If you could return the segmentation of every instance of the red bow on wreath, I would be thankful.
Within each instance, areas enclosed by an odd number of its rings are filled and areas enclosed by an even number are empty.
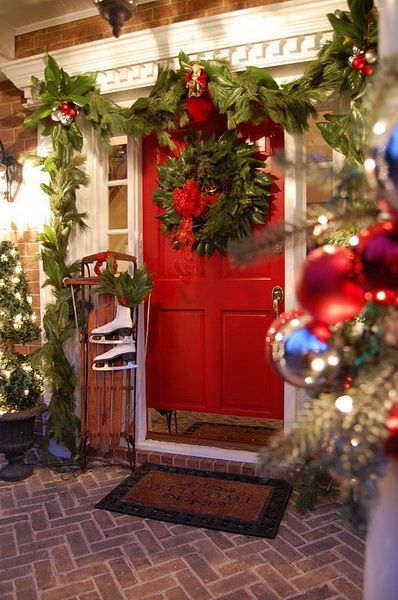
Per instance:
[[[187,72],[185,78],[185,86],[187,89],[187,98],[186,102],[187,112],[195,122],[199,122],[205,120],[209,114],[213,106],[210,97],[207,80],[208,78],[207,74],[202,66],[196,63],[193,66],[188,65],[184,66]]]
[[[172,193],[173,201],[173,205],[176,212],[182,215],[176,236],[176,239],[179,243],[181,248],[191,247],[195,240],[193,229],[193,216],[198,217],[203,211],[207,203],[207,196],[201,194],[199,186],[195,180],[190,180],[180,188],[176,188]]]
[[[180,188],[176,188],[172,193],[173,203],[174,210],[182,216],[176,236],[181,252],[180,258],[176,262],[176,269],[180,277],[185,283],[189,283],[192,274],[194,270],[194,263],[191,248],[196,239],[193,230],[193,217],[198,217],[204,210],[207,204],[214,204],[217,200],[219,194],[209,195],[202,194],[199,185],[195,180],[190,180]]]
[[[114,273],[116,273],[118,267],[117,262],[114,257],[114,253],[112,251],[108,250],[105,252],[96,254],[97,260],[94,266],[94,271],[98,277],[99,276],[101,275],[101,268],[105,261],[106,262],[111,258],[113,259],[113,263]]]

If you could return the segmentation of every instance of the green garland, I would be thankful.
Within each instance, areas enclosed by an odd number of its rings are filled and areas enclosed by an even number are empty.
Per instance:
[[[43,267],[55,299],[55,304],[47,306],[44,319],[46,341],[43,347],[47,376],[52,386],[50,427],[56,439],[65,442],[74,453],[78,424],[74,411],[75,372],[62,347],[74,333],[72,304],[70,291],[63,288],[62,278],[78,273],[79,264],[68,262],[68,246],[71,233],[77,228],[84,230],[86,215],[78,212],[76,206],[76,190],[88,183],[83,169],[84,159],[80,153],[83,145],[83,135],[74,117],[65,125],[54,119],[61,103],[69,103],[74,111],[79,111],[100,134],[106,147],[111,136],[124,134],[139,138],[155,132],[161,145],[173,146],[170,132],[190,122],[186,110],[185,65],[191,63],[186,54],[180,53],[180,68],[176,71],[160,66],[156,83],[148,98],[139,98],[130,108],[123,108],[101,95],[96,86],[96,73],[70,76],[49,55],[43,81],[34,80],[39,89],[40,107],[24,121],[26,127],[42,126],[44,135],[51,136],[53,151],[47,159],[37,159],[50,177],[49,185],[42,184],[43,190],[49,195],[53,221],[41,234]],[[362,113],[362,98],[371,81],[352,69],[348,62],[354,44],[364,47],[377,43],[377,16],[372,0],[348,0],[349,11],[337,11],[328,17],[334,32],[333,40],[324,45],[317,58],[298,80],[280,86],[266,70],[250,66],[241,74],[234,73],[226,60],[199,61],[206,71],[212,102],[220,113],[226,115],[229,129],[246,122],[258,123],[268,116],[292,133],[302,133],[308,126],[309,117],[316,115],[316,104],[334,93],[347,93],[351,106],[346,114],[326,116],[327,121],[318,125],[327,143],[344,153],[351,163],[361,164],[361,145],[366,133]],[[218,241],[210,235],[209,240],[215,248]],[[212,245],[206,250],[211,253]]]
[[[214,251],[225,254],[231,241],[244,238],[250,235],[253,224],[265,224],[265,216],[269,211],[269,198],[271,194],[268,188],[273,182],[273,177],[258,169],[266,166],[264,162],[255,158],[257,148],[238,139],[235,132],[223,133],[217,140],[213,134],[206,141],[200,138],[188,140],[185,148],[177,157],[169,158],[165,164],[158,166],[159,177],[158,186],[154,192],[154,200],[165,212],[159,218],[163,223],[164,231],[171,236],[176,248],[181,244],[174,239],[183,218],[176,210],[173,196],[178,188],[183,189],[187,181],[195,182],[200,191],[209,201],[197,217],[193,217],[194,249],[201,255],[212,255]],[[209,194],[209,190],[218,195],[214,196]]]

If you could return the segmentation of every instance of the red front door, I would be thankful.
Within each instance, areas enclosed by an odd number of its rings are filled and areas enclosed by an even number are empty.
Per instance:
[[[265,333],[273,319],[272,290],[275,285],[284,286],[284,258],[282,254],[275,259],[242,269],[233,268],[228,258],[215,254],[211,257],[195,257],[197,272],[189,284],[182,282],[175,269],[177,251],[171,248],[169,240],[161,233],[161,222],[155,218],[161,212],[152,199],[152,192],[156,186],[157,174],[156,164],[165,160],[167,151],[158,147],[153,136],[143,140],[143,204],[144,259],[150,272],[154,274],[154,289],[152,293],[146,367],[148,407],[278,419],[283,419],[283,383],[266,361],[264,355],[264,343]],[[276,150],[283,148],[283,133],[277,126],[264,125],[264,133],[271,134],[267,139],[267,171],[278,177],[278,190],[273,197],[271,224],[283,218],[283,175],[273,159]]]

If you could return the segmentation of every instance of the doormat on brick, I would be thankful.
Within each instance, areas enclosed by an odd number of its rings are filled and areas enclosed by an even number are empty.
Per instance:
[[[199,421],[189,426],[184,433],[184,435],[190,435],[206,439],[220,441],[225,441],[266,446],[270,435],[277,430],[269,427],[234,424],[218,423]]]
[[[263,479],[251,476],[194,470],[146,463],[139,468],[98,503],[94,507],[115,512],[176,523],[260,537],[275,538],[291,492],[291,487],[286,481],[274,479]]]

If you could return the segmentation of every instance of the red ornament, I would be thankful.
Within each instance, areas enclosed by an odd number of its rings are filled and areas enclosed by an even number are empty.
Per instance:
[[[69,114],[70,104],[66,102],[62,102],[59,107],[62,113],[65,114]]]
[[[331,324],[350,319],[358,315],[365,303],[364,291],[357,281],[357,277],[354,267],[354,255],[349,249],[327,245],[311,251],[299,272],[296,284],[296,294],[299,302],[315,319],[327,324]]]
[[[187,111],[190,116],[194,122],[200,122],[206,120],[206,119],[212,110],[213,105],[209,97],[202,96],[200,97],[195,97],[187,98],[186,105]]]
[[[366,64],[366,61],[363,55],[356,55],[354,59],[352,61],[351,66],[355,69],[359,71],[361,71]]]
[[[354,250],[357,257],[357,263],[356,268],[360,276],[360,281],[366,292],[366,299],[385,303],[396,303],[398,296],[398,221],[386,221],[377,224],[360,232],[359,241]]]
[[[374,69],[371,64],[366,64],[362,67],[361,72],[364,76],[369,76],[373,74],[374,70]]]
[[[70,106],[67,114],[73,118],[75,118],[77,115],[77,110],[72,106]]]
[[[398,404],[395,404],[392,408],[386,420],[386,426],[389,432],[393,434],[398,434]]]
[[[185,86],[187,90],[186,108],[193,121],[198,122],[205,120],[211,111],[213,107],[208,89],[207,74],[202,66],[196,63],[191,66],[186,66]]]
[[[99,275],[100,277],[102,270],[101,268],[105,261],[106,262],[110,259],[112,259],[113,265],[114,273],[116,273],[118,267],[116,259],[114,258],[114,254],[112,251],[108,250],[104,253],[100,253],[96,254],[97,260],[94,266],[94,271],[98,277]]]
[[[119,300],[119,304],[123,306],[128,306],[128,299],[125,297],[121,297]]]

